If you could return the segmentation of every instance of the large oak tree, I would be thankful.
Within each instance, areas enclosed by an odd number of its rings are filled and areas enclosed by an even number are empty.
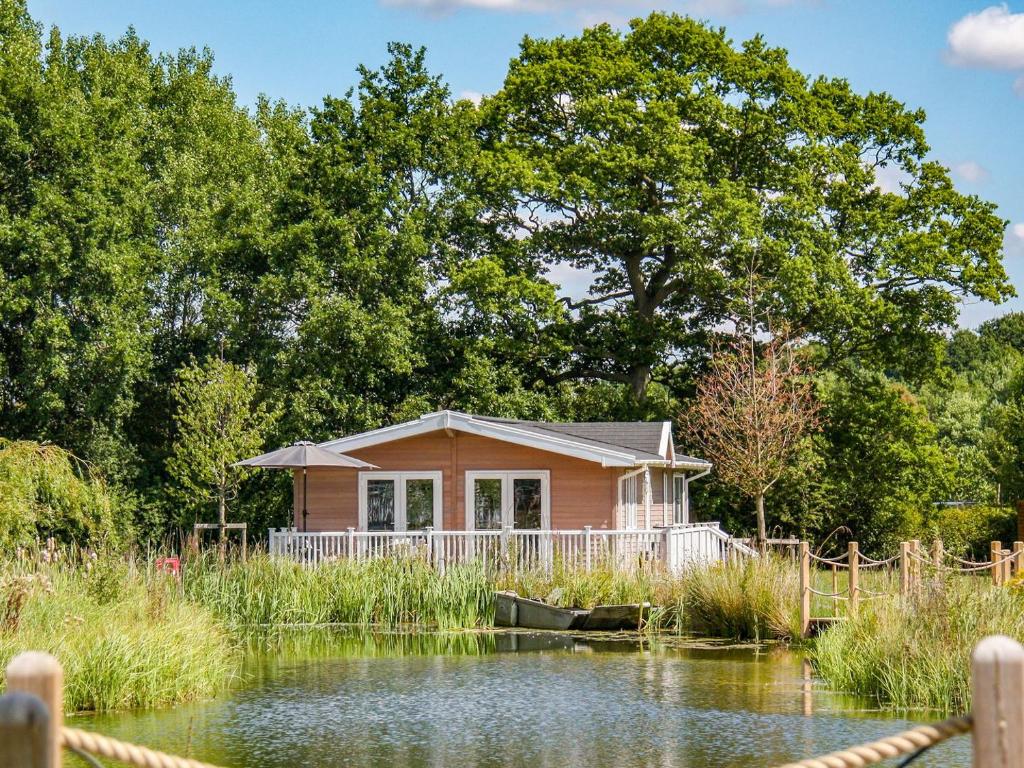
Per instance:
[[[705,359],[708,334],[746,318],[745,298],[751,274],[758,279],[758,333],[780,320],[794,336],[821,341],[828,362],[854,357],[915,372],[926,371],[964,296],[997,301],[1013,294],[1000,261],[1003,223],[992,204],[956,191],[945,168],[927,158],[923,114],[882,93],[857,94],[844,79],[805,76],[790,65],[785,52],[756,37],[735,48],[723,32],[688,18],[655,13],[621,33],[604,24],[571,38],[525,39],[500,91],[484,102],[484,139],[491,154],[488,179],[495,196],[491,214],[527,243],[538,264],[565,263],[594,274],[588,296],[563,299],[572,311],[570,321],[551,328],[570,353],[548,361],[549,379],[591,378],[627,383],[640,399],[654,377],[687,382],[694,364]],[[879,185],[880,174],[899,181],[895,190]]]

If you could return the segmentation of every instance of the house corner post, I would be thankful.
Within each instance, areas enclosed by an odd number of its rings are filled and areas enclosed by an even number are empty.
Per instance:
[[[42,703],[48,712],[45,734],[47,762],[31,766],[35,768],[44,765],[48,768],[61,768],[62,763],[61,740],[61,733],[63,726],[63,669],[58,660],[50,654],[34,651],[20,653],[6,667],[6,678],[8,690],[13,693],[17,692],[35,695]]]
[[[991,636],[982,640],[973,651],[971,677],[973,727],[972,732],[973,768],[1024,768],[1024,647],[1007,636]]]
[[[801,602],[800,610],[801,632],[803,637],[809,637],[810,631],[811,586],[810,581],[810,553],[808,541],[800,541],[800,580]]]

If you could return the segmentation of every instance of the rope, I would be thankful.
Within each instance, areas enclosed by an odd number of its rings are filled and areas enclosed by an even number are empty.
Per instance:
[[[886,738],[819,757],[786,764],[780,768],[859,768],[888,760],[901,755],[910,754],[935,745],[952,737],[969,732],[972,726],[971,716],[950,718],[939,723],[917,727]]]
[[[142,768],[218,768],[210,764],[195,760],[171,755],[94,733],[74,728],[64,727],[61,733],[61,745],[75,752],[82,752],[118,761]]]
[[[835,565],[839,567],[849,567],[848,564],[843,562],[849,558],[849,551],[845,554],[834,558],[827,558],[821,557],[812,553],[808,553],[810,558],[813,560],[831,565]]]
[[[882,566],[891,564],[895,562],[900,558],[899,554],[893,556],[887,559],[879,560],[869,557],[863,554],[860,554],[861,565],[859,566],[862,568]]]
[[[842,599],[850,599],[846,596],[845,591],[841,592],[828,593],[819,591],[813,588],[809,587],[807,589],[812,593],[819,596],[826,597]]]

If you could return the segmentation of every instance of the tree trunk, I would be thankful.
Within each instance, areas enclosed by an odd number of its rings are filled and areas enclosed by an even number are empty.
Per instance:
[[[763,553],[767,551],[767,540],[765,519],[764,498],[764,492],[759,492],[756,497],[757,534],[756,543],[758,549]]]

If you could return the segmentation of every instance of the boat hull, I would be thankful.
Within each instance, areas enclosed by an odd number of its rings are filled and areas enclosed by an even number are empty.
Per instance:
[[[536,629],[557,630],[561,631],[580,628],[585,621],[590,612],[580,609],[561,608],[538,601],[525,598],[517,597],[517,626]]]

